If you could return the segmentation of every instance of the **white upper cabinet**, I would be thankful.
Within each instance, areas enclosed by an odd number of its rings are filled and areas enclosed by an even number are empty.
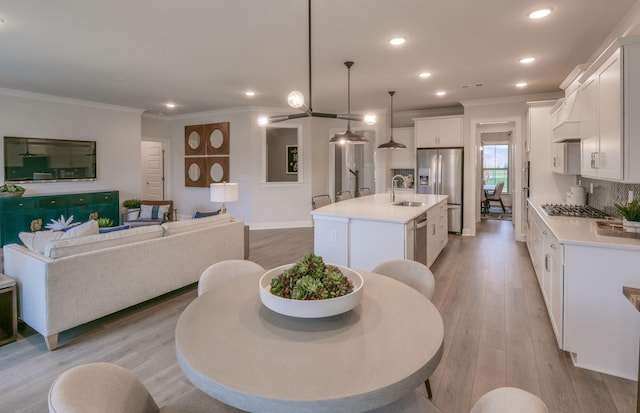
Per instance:
[[[417,148],[455,147],[463,147],[462,124],[462,117],[458,116],[448,116],[446,117],[440,117],[420,118],[414,119],[415,125],[415,139]]]
[[[581,175],[588,177],[620,181],[630,183],[640,183],[640,90],[640,37],[630,37],[618,39],[585,73],[581,78],[581,125],[580,130],[581,140]]]
[[[416,164],[415,137],[414,127],[406,127],[404,128],[393,128],[393,137],[396,142],[404,144],[407,148],[405,149],[396,149],[389,151],[390,168],[395,169],[414,169]]]

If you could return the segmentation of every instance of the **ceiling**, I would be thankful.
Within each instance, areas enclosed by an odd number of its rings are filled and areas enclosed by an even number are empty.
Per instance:
[[[246,106],[269,108],[286,106],[286,94],[297,88],[308,96],[308,68],[307,1],[301,0],[125,0],[94,1],[78,0],[39,1],[33,0],[6,0],[0,6],[0,87],[143,109],[149,113],[171,115]],[[389,90],[395,90],[394,107],[398,111],[457,105],[460,101],[553,92],[576,65],[586,62],[637,0],[316,0],[312,4],[312,30],[313,110],[324,112],[347,112],[347,73],[343,61],[356,61],[351,71],[351,111],[358,112],[389,107]],[[554,12],[543,20],[530,20],[526,13],[541,6],[552,6]],[[407,37],[406,45],[392,48],[387,41],[396,34]],[[518,60],[528,55],[538,58],[532,65],[522,65]],[[420,71],[432,72],[430,79],[418,78]],[[516,89],[515,82],[528,81],[529,87]],[[251,99],[244,95],[246,89],[257,92]],[[166,102],[176,102],[174,110],[163,107]],[[444,97],[434,96],[437,89],[448,92]]]

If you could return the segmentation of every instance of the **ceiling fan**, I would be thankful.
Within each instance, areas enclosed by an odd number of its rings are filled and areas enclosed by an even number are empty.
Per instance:
[[[313,111],[312,104],[312,67],[311,44],[311,0],[308,0],[308,62],[309,102],[308,107],[305,103],[304,93],[297,91],[293,91],[289,93],[287,101],[290,107],[297,109],[301,109],[303,113],[298,113],[286,115],[264,116],[257,117],[259,126],[265,126],[270,123],[280,122],[292,119],[308,117],[317,117],[341,119],[351,121],[364,121],[367,125],[372,125],[376,123],[376,118],[375,114],[358,115],[349,113],[345,114],[335,113],[326,113]],[[348,69],[348,71],[354,62],[344,62]],[[347,132],[343,136],[350,132],[350,124],[349,122]]]

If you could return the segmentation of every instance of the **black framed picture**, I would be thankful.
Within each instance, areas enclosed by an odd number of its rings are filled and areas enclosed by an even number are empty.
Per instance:
[[[286,170],[286,174],[298,174],[298,145],[286,145],[286,159],[287,163]]]

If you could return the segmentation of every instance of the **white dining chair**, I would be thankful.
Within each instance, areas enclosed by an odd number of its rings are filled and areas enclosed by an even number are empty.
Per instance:
[[[112,363],[99,362],[76,366],[66,371],[56,378],[49,390],[48,403],[49,413],[82,413],[86,412],[97,413],[210,413],[243,412],[211,397],[195,388],[182,395],[174,401],[160,409],[144,384],[133,374],[129,370]]]
[[[548,413],[548,409],[543,401],[535,395],[521,389],[512,387],[502,387],[485,393],[473,406],[470,413],[510,413],[514,412],[523,413]]]
[[[395,279],[415,289],[431,301],[435,290],[435,279],[433,274],[429,268],[423,264],[412,260],[404,259],[395,259],[382,262],[372,269],[372,272],[387,276]],[[425,385],[429,399],[433,398],[429,379],[426,379]]]
[[[220,284],[233,278],[253,274],[257,272],[265,272],[264,268],[258,264],[247,260],[226,260],[214,264],[206,268],[200,277],[198,284],[198,296],[203,294],[215,286]]]

